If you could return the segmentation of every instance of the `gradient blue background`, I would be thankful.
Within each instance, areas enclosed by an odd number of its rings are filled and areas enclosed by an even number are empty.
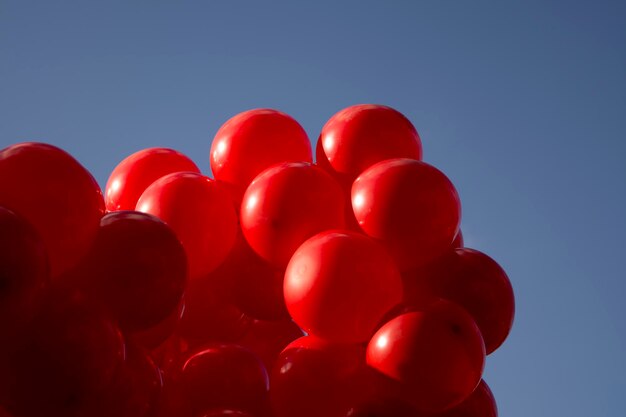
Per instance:
[[[146,146],[170,146],[189,154],[206,173],[211,139],[220,125],[237,112],[256,107],[275,107],[298,118],[314,142],[324,122],[339,109],[355,103],[383,103],[397,108],[414,122],[423,139],[426,160],[445,171],[459,189],[463,205],[463,226],[467,245],[489,253],[507,269],[517,296],[517,317],[511,336],[501,349],[489,357],[485,376],[497,398],[501,417],[580,416],[626,416],[626,308],[624,304],[626,169],[626,7],[619,1],[545,1],[503,2],[467,1],[397,2],[369,1],[262,5],[258,2],[108,1],[0,1],[0,148],[15,142],[30,140],[47,141],[73,153],[104,186],[109,172],[123,157]]]

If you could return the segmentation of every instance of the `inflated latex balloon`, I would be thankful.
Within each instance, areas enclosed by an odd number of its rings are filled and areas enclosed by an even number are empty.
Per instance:
[[[399,393],[416,408],[422,411],[435,412],[443,411],[457,405],[469,397],[479,383],[483,370],[485,358],[484,344],[479,330],[471,317],[465,310],[453,303],[445,301],[439,301],[423,310],[401,314],[383,325],[376,333],[367,346],[367,364],[384,375],[395,384]]]
[[[183,154],[175,150],[167,148],[147,148],[139,151],[127,157],[115,167],[108,180],[105,191],[105,201],[107,210],[111,211],[122,210],[134,210],[138,200],[147,187],[160,178],[166,175],[177,172],[193,172],[200,173],[199,169],[192,160]]]
[[[276,359],[285,347],[295,340],[304,336],[304,332],[290,319],[274,320],[276,321],[258,320],[253,320],[243,337],[236,342],[254,352],[265,364],[266,369],[271,370],[274,366]]]
[[[14,332],[19,330],[36,314],[50,279],[47,253],[43,242],[29,223],[19,216],[7,209],[0,206],[0,327],[4,336],[9,340]],[[0,347],[1,353],[4,347]]]
[[[247,189],[243,198],[240,221],[243,234],[254,251],[273,265],[284,268],[295,251],[306,239],[325,230],[343,228],[344,224],[344,201],[340,187],[329,175],[317,166],[306,163],[285,163],[271,167],[256,177]]]
[[[180,304],[187,278],[187,261],[184,248],[171,228],[156,217],[145,213],[133,211],[118,211],[110,213],[103,217],[96,239],[86,261],[84,276],[79,285],[84,288],[93,299],[101,303],[119,322],[122,329],[135,331],[147,329],[158,324],[174,312]]]
[[[280,355],[271,373],[271,397],[272,411],[276,417],[344,417],[353,404],[358,402],[363,392],[360,385],[360,376],[364,367],[364,347],[358,344],[333,344],[311,336],[307,336],[296,340],[286,347]]]
[[[189,408],[194,416],[218,408],[227,408],[245,411],[255,415],[266,409],[268,397],[269,381],[267,373],[261,361],[249,350],[240,346],[231,344],[218,344],[209,347],[191,356],[183,365],[177,378],[179,395]]]
[[[307,134],[297,121],[288,115],[279,111],[270,109],[254,109],[239,114],[233,117],[220,127],[212,142],[210,158],[211,169],[216,179],[231,184],[235,195],[241,196],[251,181],[264,170],[275,164],[285,162],[312,162],[312,154],[311,147]]]
[[[429,267],[416,270],[404,274],[405,289],[405,299],[407,304],[416,307],[424,306],[437,298],[443,298],[454,302],[465,308],[472,316],[481,331],[485,344],[487,355],[499,347],[507,337],[513,324],[515,309],[515,301],[512,287],[506,273],[494,260],[484,253],[468,248],[462,248],[451,251],[439,261]]]
[[[350,106],[340,111],[330,118],[323,128],[320,136],[321,148],[318,154],[318,162],[322,153],[334,171],[347,176],[352,180],[371,165],[384,160],[395,158],[421,159],[422,153],[421,140],[415,128],[407,118],[397,111],[387,106],[368,104]]]
[[[230,409],[226,409],[222,408],[223,409],[217,409],[213,410],[203,413],[201,417],[254,417],[250,414],[242,411]]]
[[[453,248],[460,248],[464,247],[464,239],[462,231],[461,232],[460,228],[451,246]]]
[[[381,162],[369,168],[356,179],[352,188],[352,206],[359,225],[366,234],[382,242],[397,262],[401,271],[422,265],[442,255],[449,249],[458,231],[461,217],[461,209],[459,197],[452,183],[443,173],[434,167],[423,162],[407,159],[394,159]]]
[[[100,188],[92,176],[79,162],[66,152],[52,145],[31,142],[12,145],[0,151],[0,205],[7,208],[27,220],[34,228],[45,244],[49,257],[51,274],[54,278],[73,268],[89,249],[98,230],[100,219],[104,213],[104,202]]]
[[[467,400],[452,409],[439,414],[426,416],[429,417],[498,417],[497,405],[494,397],[490,389],[483,379]]]
[[[179,325],[180,320],[185,310],[185,302],[183,298],[175,310],[167,317],[156,325],[143,330],[131,332],[127,331],[126,333],[126,337],[139,347],[151,351],[157,348],[165,342],[169,337],[173,335]]]
[[[116,373],[123,363],[125,350],[121,333],[115,325],[96,311],[76,293],[63,291],[49,292],[41,311],[29,326],[18,346],[8,356],[8,366],[0,372],[0,400],[13,414],[37,417],[62,416],[71,416],[89,406],[92,399],[112,382]]]
[[[284,294],[287,307],[295,322],[308,333],[319,337],[338,342],[363,342],[370,338],[385,314],[402,301],[402,285],[400,276],[394,263],[381,246],[366,236],[347,231],[328,231],[317,235],[306,241],[296,252],[290,261],[285,274]]]
[[[186,172],[169,174],[153,183],[144,191],[137,204],[136,210],[154,215],[170,226],[182,243],[187,254],[189,275],[191,280],[203,277],[215,269],[226,259],[234,244],[237,231],[237,220],[236,213],[226,189],[220,183],[200,174]]]

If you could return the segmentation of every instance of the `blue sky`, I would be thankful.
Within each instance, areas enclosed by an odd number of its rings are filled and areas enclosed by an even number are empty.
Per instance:
[[[169,146],[185,152],[207,173],[210,142],[218,127],[234,114],[255,107],[275,107],[296,117],[315,141],[324,122],[339,109],[356,103],[381,103],[397,108],[413,121],[423,139],[425,160],[442,169],[456,185],[463,203],[463,227],[467,245],[491,254],[509,272],[517,297],[517,318],[510,339],[488,359],[485,377],[498,400],[501,416],[626,416],[623,394],[626,387],[626,285],[624,281],[626,180],[626,4],[618,1],[526,1],[522,2],[404,1],[286,2],[282,3],[185,1],[0,1],[0,147],[26,140],[48,141],[73,153],[104,186],[109,171],[127,155],[146,146]]]

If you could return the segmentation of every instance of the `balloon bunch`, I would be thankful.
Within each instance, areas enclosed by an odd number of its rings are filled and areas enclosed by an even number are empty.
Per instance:
[[[410,121],[392,108],[376,105],[356,105],[338,112],[325,124],[317,143],[315,164],[308,136],[294,118],[272,109],[247,110],[227,121],[215,135],[210,154],[211,180],[185,155],[167,148],[144,149],[123,160],[112,172],[103,195],[90,173],[64,150],[42,143],[20,143],[0,152],[0,416],[27,417],[310,417],[413,417],[497,417],[495,401],[482,376],[486,355],[498,348],[509,334],[514,314],[514,297],[507,275],[495,261],[483,253],[462,246],[460,201],[454,186],[441,171],[422,161],[421,139]]]

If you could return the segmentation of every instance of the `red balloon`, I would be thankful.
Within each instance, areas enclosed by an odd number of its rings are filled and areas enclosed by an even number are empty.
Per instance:
[[[202,414],[202,417],[254,417],[246,412],[235,410],[229,409],[225,409],[215,409]]]
[[[336,172],[329,163],[323,150],[321,138],[317,140],[316,151],[316,165],[318,166],[331,175],[341,187],[344,204],[344,214],[346,229],[347,229],[361,233],[362,231],[356,219],[352,208],[351,197],[351,191],[353,180],[350,176]]]
[[[243,336],[237,343],[249,349],[257,355],[263,362],[268,370],[272,369],[280,353],[293,341],[305,335],[303,331],[291,320],[284,319],[276,321],[254,320]]]
[[[212,171],[216,179],[231,184],[236,195],[240,198],[250,182],[260,173],[274,164],[285,162],[312,162],[311,146],[307,134],[297,121],[285,113],[270,109],[254,109],[239,114],[233,117],[220,127],[214,138],[211,148],[210,162]]]
[[[257,177],[246,190],[241,207],[241,228],[246,239],[250,245],[258,254],[269,262],[279,267],[285,267],[296,249],[309,237],[326,230],[344,227],[344,214],[343,199],[340,187],[331,177],[320,168],[308,163],[285,163],[269,168]]]
[[[55,290],[50,293],[42,309],[30,325],[16,348],[8,355],[7,362],[0,371],[0,400],[9,411],[19,416],[46,417],[57,415],[70,416],[88,406],[93,398],[113,381],[114,376],[123,363],[124,345],[119,329],[93,309],[76,294]]]
[[[193,355],[184,363],[177,378],[178,390],[181,400],[185,402],[194,416],[216,408],[230,408],[255,414],[259,413],[267,407],[267,398],[269,387],[268,375],[261,361],[252,352],[238,345],[219,344],[207,348]]]
[[[244,314],[224,297],[219,288],[208,278],[202,279],[190,282],[185,295],[185,308],[177,330],[178,335],[184,339],[191,350],[210,342],[232,342],[241,338],[250,325],[251,319]]]
[[[277,320],[290,318],[284,302],[283,291],[283,285],[284,269],[276,268],[263,259],[251,249],[241,232],[239,231],[235,245],[226,261],[215,271],[208,278],[218,286],[224,289],[225,296],[246,315],[263,320]]]
[[[184,248],[172,230],[158,218],[149,214],[133,211],[117,211],[103,216],[97,237],[86,261],[84,276],[79,285],[87,290],[92,299],[103,304],[108,311],[117,318],[122,328],[131,331],[144,330],[156,325],[173,313],[180,303],[187,279],[187,261]]]
[[[452,243],[452,248],[460,248],[464,247],[464,238],[461,230],[459,228],[459,230],[453,242]]]
[[[137,346],[150,351],[154,350],[163,344],[169,337],[173,335],[176,330],[185,309],[185,302],[183,298],[177,307],[169,316],[159,323],[147,329],[134,332],[127,332],[126,336],[131,339]]]
[[[50,280],[49,273],[48,257],[43,242],[29,223],[9,210],[0,206],[0,326],[2,333],[10,339],[10,335],[19,330],[35,315],[39,307],[46,288]],[[1,352],[4,347],[0,347]]]
[[[482,379],[481,382],[468,399],[459,405],[448,411],[427,417],[498,417],[497,405],[494,397],[488,385]]]
[[[514,320],[515,304],[513,289],[505,271],[492,259],[485,254],[475,250],[466,248],[462,248],[451,251],[439,261],[429,267],[416,270],[405,274],[405,300],[408,305],[419,307],[428,303],[437,298],[443,298],[454,302],[465,308],[472,316],[481,331],[486,347],[486,353],[490,354],[498,348],[508,336]]]
[[[365,104],[352,106],[344,109],[335,114],[325,125],[320,136],[321,150],[318,154],[318,162],[320,159],[319,154],[323,153],[333,170],[354,179],[363,171],[378,162],[389,159],[398,158],[421,159],[422,155],[421,140],[416,130],[409,120],[396,110],[380,105]]]
[[[147,187],[160,178],[166,175],[177,172],[191,172],[200,173],[199,169],[193,161],[183,154],[175,150],[166,148],[147,148],[139,151],[129,156],[117,165],[111,174],[106,185],[105,200],[107,210],[111,211],[124,210],[134,210],[138,200]]]
[[[163,384],[160,371],[149,356],[143,351],[129,343],[126,350],[126,356],[124,364],[117,372],[112,383],[92,401],[91,407],[80,417],[146,417],[152,414],[156,409]]]
[[[460,199],[452,183],[441,171],[423,162],[407,159],[395,159],[378,163],[361,174],[353,184],[352,193],[352,204],[356,219],[365,233],[383,243],[395,259],[400,269],[405,270],[422,265],[444,254],[450,247],[458,231],[461,215]]]
[[[44,242],[49,256],[51,275],[55,278],[75,266],[88,250],[97,232],[100,219],[104,213],[104,204],[101,190],[91,174],[70,155],[57,147],[40,143],[20,143],[6,148],[0,151],[0,205],[7,208],[26,219],[34,228]]]
[[[384,325],[378,330],[367,346],[367,363],[395,383],[405,399],[419,410],[431,412],[440,412],[456,405],[468,398],[480,381],[483,370],[485,358],[484,344],[479,330],[471,317],[465,310],[451,302],[439,301],[423,311],[419,311],[401,314]]]
[[[276,417],[343,417],[355,402],[358,402],[362,395],[360,377],[364,367],[364,347],[357,344],[332,344],[311,336],[307,336],[296,340],[286,347],[279,357],[271,373],[271,389],[270,393],[272,409]]]
[[[234,244],[237,231],[237,217],[226,190],[221,184],[198,173],[173,173],[159,179],[146,189],[137,203],[137,210],[157,216],[171,227],[185,248],[187,255],[190,279],[198,279],[213,271],[226,259]]]
[[[384,315],[402,301],[402,285],[400,276],[393,262],[382,247],[368,237],[348,231],[328,231],[317,235],[308,240],[296,251],[285,272],[284,292],[286,304],[292,317],[306,332],[322,338],[338,342],[363,342],[371,337]]]

